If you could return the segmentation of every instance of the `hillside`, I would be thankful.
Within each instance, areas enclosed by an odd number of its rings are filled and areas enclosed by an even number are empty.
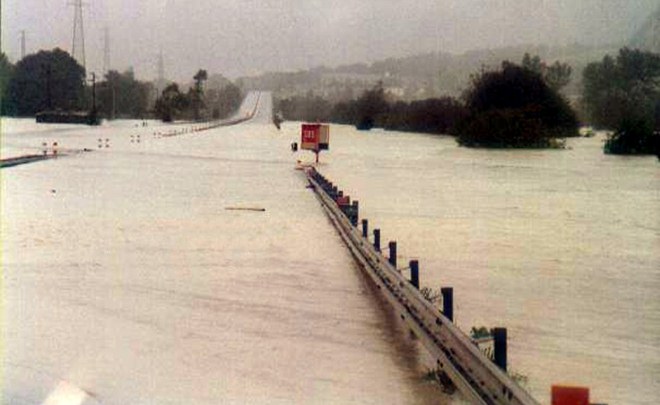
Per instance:
[[[437,53],[429,53],[405,57],[380,60],[369,64],[363,63],[344,65],[332,68],[324,66],[305,71],[269,73],[253,77],[245,77],[238,79],[245,89],[259,89],[273,91],[277,97],[287,97],[292,95],[312,93],[334,101],[356,98],[364,90],[371,87],[380,80],[393,99],[411,100],[448,95],[459,96],[469,83],[470,76],[484,67],[499,66],[503,60],[520,62],[526,52],[541,57],[544,62],[550,64],[557,60],[568,63],[573,69],[572,82],[563,90],[570,98],[579,94],[579,85],[582,71],[589,62],[600,60],[606,53],[615,54],[619,46],[591,47],[576,44],[568,46],[559,47],[539,46],[523,46],[472,51],[461,54]]]

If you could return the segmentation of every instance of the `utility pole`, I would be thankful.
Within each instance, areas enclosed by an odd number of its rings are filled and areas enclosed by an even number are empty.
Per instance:
[[[92,110],[95,115],[96,113],[96,80],[95,73],[93,72],[91,73],[92,79]]]
[[[24,59],[26,55],[26,41],[25,30],[21,30],[21,59]]]
[[[103,74],[107,74],[111,67],[110,66],[110,47],[109,28],[106,26],[104,29],[104,49],[103,70]]]
[[[161,93],[164,89],[165,85],[164,61],[162,49],[161,49],[157,57],[157,78],[154,83],[155,97],[154,104],[159,97],[160,97]]]
[[[72,41],[72,56],[86,69],[85,52],[84,27],[83,22],[83,7],[87,4],[83,4],[82,0],[74,0],[68,4],[74,6],[73,36]]]

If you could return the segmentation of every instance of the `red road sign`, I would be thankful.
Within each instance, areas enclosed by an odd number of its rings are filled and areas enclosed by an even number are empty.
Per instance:
[[[589,389],[582,387],[573,387],[553,385],[551,390],[552,394],[552,405],[589,405]]]

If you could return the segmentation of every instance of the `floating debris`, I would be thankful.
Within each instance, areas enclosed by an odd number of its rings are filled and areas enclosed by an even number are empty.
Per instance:
[[[267,210],[265,208],[257,207],[225,207],[225,210],[247,211],[263,212]]]

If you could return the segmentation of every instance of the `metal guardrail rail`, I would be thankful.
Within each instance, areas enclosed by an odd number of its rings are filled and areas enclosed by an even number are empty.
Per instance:
[[[396,269],[349,220],[329,193],[327,180],[312,167],[306,170],[309,183],[313,188],[322,206],[354,257],[394,309],[420,340],[424,346],[436,360],[438,369],[443,370],[468,401],[476,404],[531,405],[540,403],[523,389],[507,374],[499,368],[477,348],[475,344],[438,309],[422,296],[420,292],[405,278]]]

